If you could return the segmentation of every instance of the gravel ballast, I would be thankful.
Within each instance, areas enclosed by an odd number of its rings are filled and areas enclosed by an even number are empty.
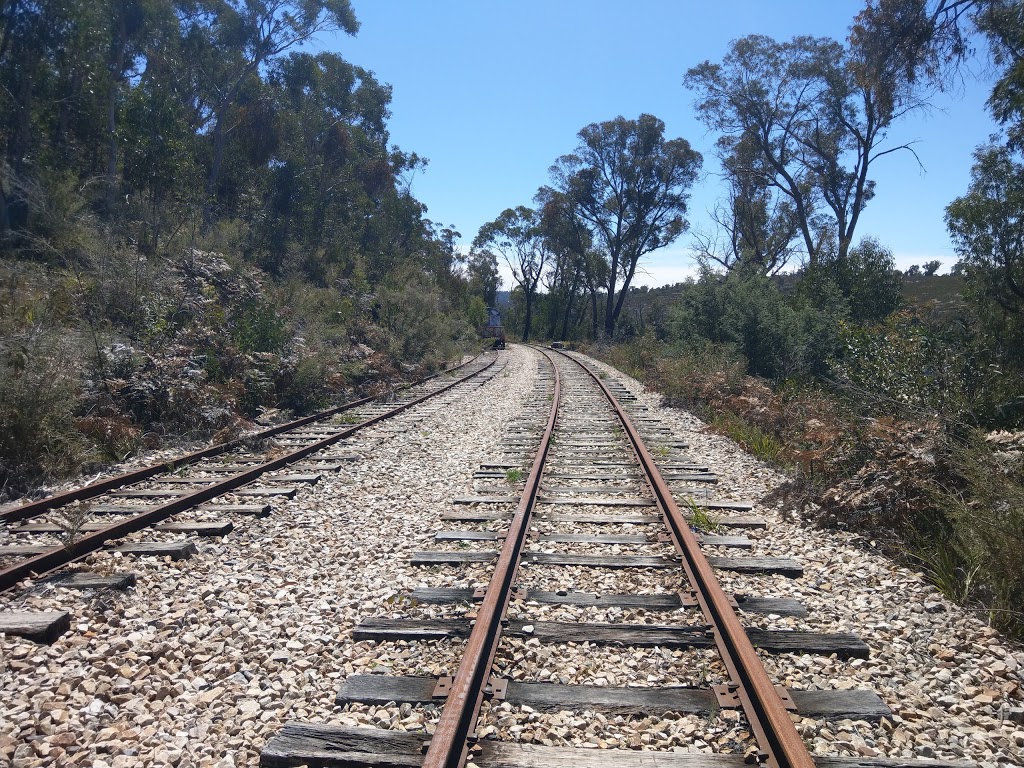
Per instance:
[[[376,649],[350,641],[351,628],[364,616],[389,615],[396,598],[428,583],[425,573],[407,562],[412,551],[430,548],[441,512],[451,509],[450,499],[472,488],[472,472],[491,455],[505,422],[522,412],[538,369],[535,353],[519,348],[503,354],[508,364],[486,384],[469,383],[362,433],[335,450],[363,455],[289,500],[275,501],[273,515],[264,519],[235,516],[235,530],[226,537],[200,539],[198,555],[185,562],[164,562],[155,558],[129,558],[106,552],[90,556],[85,566],[98,572],[134,571],[139,584],[127,593],[92,594],[40,585],[0,597],[0,610],[70,610],[73,629],[48,647],[14,637],[0,637],[0,765],[163,766],[257,766],[261,747],[289,720],[398,725],[409,717],[410,707],[342,714],[333,703],[339,683],[347,674],[374,671]]]
[[[462,640],[354,642],[351,631],[363,618],[457,618],[467,605],[417,603],[410,595],[418,586],[475,588],[488,582],[490,563],[417,567],[408,562],[414,552],[429,550],[494,551],[494,542],[433,540],[439,530],[498,531],[505,523],[442,520],[443,513],[468,509],[451,501],[490,488],[516,489],[502,478],[473,478],[482,463],[519,460],[525,454],[517,441],[537,440],[547,407],[540,354],[515,345],[500,358],[505,367],[486,383],[465,385],[357,436],[335,450],[362,455],[290,500],[275,500],[273,515],[263,519],[226,515],[236,524],[229,536],[198,539],[199,553],[187,562],[96,553],[85,564],[92,572],[136,572],[139,584],[127,592],[86,593],[40,584],[0,597],[0,610],[70,610],[72,630],[49,646],[0,636],[0,766],[257,766],[261,749],[288,721],[369,726],[429,734],[438,716],[437,706],[335,704],[338,687],[349,675],[376,674],[431,676],[455,672]],[[801,578],[719,572],[726,592],[799,599],[809,609],[806,617],[744,613],[747,626],[858,634],[871,648],[870,659],[761,654],[773,679],[794,689],[865,688],[877,692],[894,713],[879,723],[799,719],[797,726],[814,754],[859,757],[963,759],[986,766],[1024,764],[1024,727],[1004,716],[1022,705],[1022,649],[1005,641],[974,614],[947,602],[915,572],[895,564],[855,535],[813,529],[782,507],[756,504],[752,513],[767,519],[768,528],[730,531],[753,539],[752,551],[708,550],[718,555],[796,557],[806,570]],[[486,703],[478,735],[555,746],[743,753],[750,737],[735,711],[723,710],[708,716],[613,717],[590,712],[541,713],[505,702]],[[711,651],[545,644],[534,638],[504,638],[497,660],[505,675],[518,680],[609,686],[710,685],[726,674]],[[757,502],[786,479],[683,411],[660,407],[660,398],[618,371],[588,360],[627,388],[670,433],[658,439],[688,443],[663,461],[693,460],[719,476],[711,488],[679,483],[679,492]],[[526,566],[519,582],[528,589],[668,593],[686,588],[681,571]],[[692,624],[698,614],[527,603],[514,603],[508,616],[525,620]],[[646,534],[656,526],[535,521],[538,533]],[[575,553],[666,554],[668,547],[539,542],[527,549]],[[638,481],[546,480],[556,488],[628,485],[632,497],[650,495]],[[653,508],[547,505],[542,511],[653,514]],[[485,510],[512,512],[514,504],[487,504]]]

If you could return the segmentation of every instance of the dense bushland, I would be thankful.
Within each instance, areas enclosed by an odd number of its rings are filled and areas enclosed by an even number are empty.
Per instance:
[[[467,275],[455,244],[459,234],[430,221],[405,180],[426,162],[388,142],[390,87],[334,52],[306,53],[300,47],[323,31],[355,33],[359,26],[347,1],[262,3],[257,0],[31,3],[16,1],[0,8],[0,498],[93,464],[126,458],[142,448],[183,437],[226,439],[268,410],[305,412],[378,383],[435,369],[472,340],[471,316],[481,301],[486,262]]]
[[[850,287],[810,269],[784,281],[735,272],[726,275],[705,271],[697,281],[673,288],[676,297],[662,323],[651,324],[646,335],[596,351],[662,393],[668,401],[690,409],[751,452],[782,467],[791,476],[778,495],[822,525],[856,531],[883,544],[892,553],[924,569],[947,595],[990,612],[993,624],[1019,634],[1024,632],[1024,415],[1024,356],[1006,335],[1009,319],[983,304],[961,302],[955,313],[944,303],[893,302],[892,268],[883,257],[852,271]],[[871,317],[864,314],[866,304],[880,308]],[[860,318],[850,305],[859,302]]]

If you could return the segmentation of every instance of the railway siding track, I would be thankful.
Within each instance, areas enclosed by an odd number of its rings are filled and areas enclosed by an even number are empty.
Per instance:
[[[606,766],[707,764],[707,756],[571,750],[477,740],[496,733],[494,711],[561,714],[569,712],[631,718],[664,712],[713,716],[723,709],[744,712],[745,721],[715,758],[715,765],[741,765],[752,760],[777,767],[835,764],[894,765],[886,760],[813,759],[793,723],[800,717],[833,720],[880,720],[893,714],[873,690],[785,689],[772,683],[756,652],[816,654],[838,658],[868,658],[869,647],[853,634],[743,628],[736,610],[802,617],[807,612],[797,600],[726,594],[715,577],[715,570],[796,578],[803,574],[801,563],[787,558],[704,554],[702,548],[750,550],[748,537],[696,531],[693,524],[707,523],[709,510],[748,512],[751,503],[712,497],[706,489],[718,479],[700,462],[678,452],[688,448],[637,407],[629,416],[600,376],[563,383],[565,366],[577,373],[574,363],[555,364],[546,421],[538,425],[535,413],[509,429],[501,459],[482,464],[474,477],[483,482],[498,480],[505,471],[506,487],[484,486],[452,501],[469,510],[447,513],[445,520],[482,524],[484,528],[438,531],[434,540],[461,548],[415,552],[409,562],[425,568],[490,566],[486,588],[421,587],[411,595],[414,602],[473,607],[451,618],[373,618],[362,621],[352,632],[353,641],[387,643],[429,642],[445,648],[455,674],[440,677],[348,675],[337,694],[339,705],[441,706],[429,740],[390,732],[290,722],[262,751],[262,766],[323,765],[460,766],[471,760],[475,765]],[[717,650],[717,685],[658,685],[658,676],[648,676],[647,685],[577,684],[516,678],[516,667],[539,645],[669,650]],[[606,593],[525,586],[535,568],[684,573],[683,588],[672,593]],[[581,621],[543,621],[530,608],[542,604],[573,608],[630,609],[655,612],[697,609],[703,621],[687,625]],[[664,525],[661,534],[543,533],[538,526],[566,523],[591,527]],[[732,527],[763,527],[766,521],[750,515],[735,515]],[[644,439],[657,444],[668,477],[662,475]],[[620,550],[657,550],[658,554],[619,554]],[[620,386],[612,385],[623,400],[636,399]],[[631,508],[649,508],[657,514],[634,514]],[[561,504],[578,513],[556,512]],[[515,606],[526,618],[511,618]],[[544,676],[558,676],[557,665]],[[670,488],[668,479],[687,488]]]
[[[115,550],[121,554],[139,557],[152,556],[184,561],[198,552],[196,539],[181,539],[179,535],[224,536],[232,531],[234,522],[222,518],[164,522],[180,513],[193,510],[200,514],[269,515],[271,504],[246,504],[246,500],[296,497],[300,487],[316,485],[326,472],[338,471],[344,462],[359,458],[354,453],[324,453],[363,430],[402,413],[471,380],[488,381],[497,358],[488,354],[419,381],[385,396],[365,398],[265,430],[242,440],[188,454],[177,460],[143,468],[70,491],[0,510],[0,523],[5,524],[4,538],[18,543],[0,543],[0,592],[16,588],[23,580],[47,577],[67,590],[126,589],[137,583],[132,573],[99,574],[61,570],[107,544],[148,528],[163,539],[122,542]],[[0,611],[0,633],[51,643],[71,628],[71,612],[52,611]],[[257,453],[247,446],[274,439],[276,451]],[[219,457],[220,464],[207,463]],[[46,517],[42,522],[24,522]],[[267,485],[253,485],[262,479]]]

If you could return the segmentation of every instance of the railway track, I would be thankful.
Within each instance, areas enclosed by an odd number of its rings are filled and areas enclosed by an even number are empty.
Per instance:
[[[132,573],[99,574],[66,568],[92,553],[135,532],[147,530],[153,534],[146,540],[122,542],[115,550],[125,555],[188,559],[198,550],[195,536],[224,536],[241,517],[269,515],[273,499],[290,498],[359,456],[337,448],[354,435],[470,381],[486,382],[500,367],[494,354],[486,354],[381,396],[367,397],[258,432],[245,438],[181,456],[173,461],[145,467],[73,490],[0,510],[0,592],[14,590],[27,579],[47,581],[65,588],[83,590],[124,589],[136,583]],[[0,611],[0,632],[50,643],[70,628],[70,611]],[[188,519],[165,522],[185,512],[193,513]]]
[[[624,768],[800,764],[779,750],[773,724],[754,725],[759,714],[721,629],[685,553],[687,532],[693,534],[758,660],[788,689],[781,706],[820,768],[918,768],[957,765],[918,757],[969,757],[985,768],[1024,761],[1013,664],[1024,657],[976,622],[959,619],[906,571],[752,503],[778,480],[682,415],[663,411],[619,385],[615,373],[592,377],[571,359],[518,346],[465,385],[433,397],[304,459],[257,482],[267,488],[284,473],[320,474],[320,483],[297,483],[295,498],[224,496],[201,505],[275,506],[272,516],[194,510],[170,523],[233,523],[234,531],[203,540],[198,555],[179,562],[117,553],[110,545],[83,560],[95,586],[81,592],[50,576],[31,578],[0,596],[0,617],[19,611],[70,613],[72,629],[49,646],[0,632],[0,763],[22,768],[56,765],[216,767],[251,765],[473,765],[490,768]],[[273,456],[312,445],[414,399],[411,392],[398,403],[365,404],[279,438]],[[5,525],[1,545],[55,533],[12,530],[54,523],[50,513]],[[167,542],[196,534],[147,528],[116,543]],[[249,462],[234,455],[203,460],[187,468],[259,465],[263,447]],[[138,490],[188,488],[187,476],[173,473]],[[89,505],[161,506],[169,497],[137,501],[93,498]],[[129,571],[138,578],[137,588],[118,592],[106,580]],[[629,430],[604,390],[614,396],[633,429]],[[645,468],[645,449],[665,487]],[[532,472],[543,449],[543,470]]]
[[[869,648],[853,634],[746,628],[741,622],[744,614],[805,615],[805,608],[798,600],[726,593],[715,574],[722,571],[797,579],[803,566],[793,559],[745,554],[754,544],[742,531],[766,525],[750,513],[751,503],[715,498],[715,476],[623,389],[570,357],[546,352],[531,407],[511,424],[503,442],[504,455],[479,467],[475,494],[454,499],[455,510],[445,514],[435,538],[437,548],[412,554],[411,564],[433,572],[444,586],[416,588],[399,617],[367,617],[352,631],[353,641],[378,643],[382,655],[408,656],[411,644],[428,644],[453,672],[441,676],[349,674],[338,690],[336,704],[354,709],[401,705],[401,713],[417,707],[429,712],[428,734],[291,721],[262,750],[262,766],[456,766],[559,768],[566,766],[739,766],[755,762],[775,766],[914,766],[915,761],[811,757],[793,720],[876,720],[893,715],[874,690],[787,689],[776,686],[765,670],[760,654],[797,653],[837,658],[866,658]],[[683,717],[692,742],[716,745],[716,755],[539,746],[494,738],[501,732],[559,734],[592,718],[642,718],[667,712]],[[589,684],[575,683],[580,647],[597,662],[626,653],[638,661],[634,680],[593,671]],[[595,743],[595,747],[642,747],[639,736],[635,743]]]

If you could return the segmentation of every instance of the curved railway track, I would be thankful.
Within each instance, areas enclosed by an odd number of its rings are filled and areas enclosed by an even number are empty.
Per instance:
[[[492,373],[498,357],[486,354],[383,395],[367,397],[249,435],[242,439],[187,454],[174,460],[142,468],[66,492],[0,510],[0,521],[4,526],[0,540],[0,592],[11,590],[26,578],[54,577],[64,587],[83,589],[122,588],[133,583],[129,575],[101,576],[80,571],[59,571],[103,547],[134,532],[151,527],[174,538],[121,546],[120,551],[129,554],[187,558],[196,551],[195,543],[180,534],[224,535],[234,524],[225,518],[159,524],[189,509],[202,514],[266,515],[271,509],[266,499],[295,496],[300,486],[317,483],[321,473],[338,469],[340,462],[357,458],[350,454],[332,455],[324,452],[366,428],[393,417],[473,379]],[[25,613],[0,613],[0,631],[50,642],[68,630],[71,621],[67,612]],[[273,448],[258,450],[271,440]],[[252,485],[262,478],[266,485]]]
[[[419,588],[412,594],[412,604],[449,606],[445,617],[365,619],[353,632],[353,640],[390,644],[428,641],[457,656],[451,677],[349,675],[337,694],[338,705],[423,707],[435,712],[428,742],[417,733],[292,722],[262,750],[262,766],[420,766],[456,768],[467,763],[490,768],[528,766],[535,768],[741,766],[752,762],[774,766],[895,766],[916,764],[882,759],[812,758],[790,715],[829,719],[879,719],[892,713],[871,690],[787,690],[773,684],[758,654],[796,652],[851,657],[866,657],[868,647],[853,635],[745,629],[738,612],[802,615],[798,601],[726,594],[716,577],[715,570],[799,576],[802,566],[792,559],[708,554],[751,547],[747,537],[718,533],[725,527],[763,526],[744,503],[716,500],[707,489],[716,478],[639,409],[623,407],[632,396],[569,356],[544,353],[551,371],[542,378],[536,406],[506,434],[504,460],[482,465],[476,476],[482,481],[518,483],[514,494],[500,485],[454,501],[463,510],[445,515],[446,520],[479,525],[476,529],[438,531],[436,541],[459,548],[414,553],[411,563],[427,568],[488,567],[485,588]],[[552,723],[579,722],[579,715],[641,717],[649,713],[676,712],[715,719],[725,710],[740,713],[718,755],[544,747],[485,738],[503,718],[548,728],[536,718],[553,717]],[[703,659],[698,684],[666,685],[655,675],[629,686],[556,683],[558,668],[544,670],[544,680],[532,680],[519,667],[537,645],[715,650],[716,660]],[[606,593],[575,591],[557,580],[580,570],[620,573],[621,591]],[[587,619],[595,606],[685,619],[683,623],[607,623]],[[636,590],[652,571],[669,573],[675,592]],[[620,527],[645,534],[590,534],[575,531]],[[574,621],[544,621],[544,609],[553,606]]]

